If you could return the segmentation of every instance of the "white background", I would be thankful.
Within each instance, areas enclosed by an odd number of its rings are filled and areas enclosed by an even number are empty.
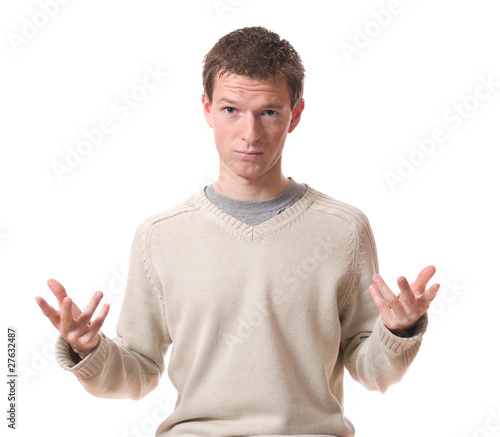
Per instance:
[[[305,93],[306,106],[299,128],[289,136],[283,157],[284,174],[359,208],[369,217],[377,242],[381,273],[394,290],[399,274],[413,280],[420,269],[431,263],[437,267],[435,281],[443,285],[430,311],[431,321],[418,356],[404,379],[384,394],[369,392],[346,376],[345,410],[360,437],[442,436],[459,437],[499,435],[500,396],[498,338],[499,194],[500,26],[498,1],[401,0],[395,14],[379,14],[397,1],[299,1],[221,0],[220,4],[234,5],[217,12],[212,1],[68,1],[49,17],[41,7],[49,0],[2,2],[0,13],[1,59],[0,251],[3,330],[10,325],[18,329],[18,436],[103,436],[152,435],[159,418],[167,416],[176,398],[165,373],[160,387],[141,401],[97,399],[86,392],[73,375],[62,370],[53,357],[54,330],[33,299],[40,294],[56,304],[45,281],[56,277],[76,301],[85,303],[96,290],[104,290],[112,308],[102,331],[114,337],[132,239],[136,226],[147,216],[168,209],[215,180],[218,170],[218,156],[200,105],[202,57],[222,35],[242,26],[264,25],[289,40],[300,53],[307,70]],[[115,128],[79,163],[58,179],[54,169],[84,137],[83,131],[95,129],[107,117]],[[144,95],[138,90],[149,68],[169,73],[160,84]],[[144,99],[122,119],[114,106],[122,94],[134,94]],[[430,137],[437,128],[447,137],[425,156],[414,142]],[[407,172],[391,189],[386,172]],[[402,158],[414,162],[413,172],[400,166]],[[480,87],[481,79],[492,82],[490,91]],[[357,50],[348,56],[341,46]],[[457,104],[466,108],[459,117]]]

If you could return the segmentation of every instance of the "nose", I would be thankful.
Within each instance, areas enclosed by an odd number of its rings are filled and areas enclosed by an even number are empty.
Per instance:
[[[247,113],[243,118],[242,122],[243,124],[241,134],[242,140],[250,144],[252,144],[259,140],[259,127],[258,122],[253,114]]]

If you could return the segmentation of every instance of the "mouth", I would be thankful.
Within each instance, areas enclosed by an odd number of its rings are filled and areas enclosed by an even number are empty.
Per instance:
[[[250,159],[255,158],[263,154],[261,153],[263,152],[245,152],[235,151],[238,155],[244,158],[248,158]]]

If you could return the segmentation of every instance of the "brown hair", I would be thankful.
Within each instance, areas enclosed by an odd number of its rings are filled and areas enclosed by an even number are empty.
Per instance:
[[[202,75],[204,92],[209,102],[212,101],[213,92],[216,75],[220,78],[226,73],[239,75],[260,80],[269,79],[274,82],[285,81],[288,87],[291,100],[292,111],[303,96],[305,70],[299,55],[287,40],[281,39],[279,35],[263,27],[257,27],[247,27],[233,31],[220,38],[210,51],[205,55]]]

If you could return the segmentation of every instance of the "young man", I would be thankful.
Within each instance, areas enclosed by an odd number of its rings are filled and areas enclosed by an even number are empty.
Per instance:
[[[288,42],[263,27],[239,29],[221,38],[206,56],[203,71],[204,94],[201,99],[206,120],[213,129],[221,167],[217,181],[167,211],[146,219],[137,229],[131,251],[128,282],[114,340],[99,332],[110,306],[105,304],[96,318],[90,321],[103,294],[98,291],[82,313],[67,295],[62,285],[52,279],[47,283],[59,301],[59,312],[38,297],[40,308],[60,332],[56,350],[57,359],[63,368],[74,373],[89,393],[99,397],[140,399],[156,388],[165,367],[164,358],[167,348],[174,345],[167,373],[179,393],[174,412],[159,426],[156,436],[286,436],[354,436],[354,428],[343,412],[343,368],[368,389],[382,392],[401,379],[417,353],[427,324],[427,310],[439,287],[437,283],[425,289],[436,268],[427,266],[410,286],[403,276],[397,280],[401,293],[398,299],[379,276],[375,242],[367,218],[357,209],[282,174],[281,159],[286,137],[299,123],[304,106],[303,93],[304,70],[299,56]]]

